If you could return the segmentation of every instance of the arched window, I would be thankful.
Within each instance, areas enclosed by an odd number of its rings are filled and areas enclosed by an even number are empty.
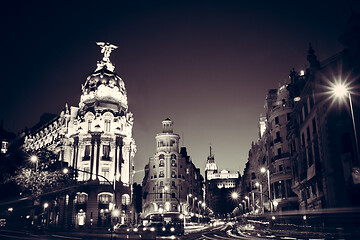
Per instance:
[[[101,193],[98,195],[98,199],[99,203],[104,204],[108,204],[113,201],[112,200],[113,195],[110,193]]]
[[[87,202],[88,198],[88,194],[84,192],[81,192],[77,193],[75,200],[75,202],[79,204],[83,204]]]
[[[127,194],[123,194],[122,197],[122,205],[129,205],[130,203],[130,196]]]
[[[160,160],[159,165],[161,167],[165,166],[164,165],[164,160]]]
[[[174,178],[176,178],[176,172],[174,171],[172,171],[171,177]]]
[[[172,160],[176,160],[176,155],[174,154],[172,154],[171,157]]]
[[[176,167],[176,160],[172,160],[171,165],[172,167]]]
[[[159,157],[159,159],[165,159],[164,154],[160,154]]]
[[[159,178],[165,177],[164,176],[164,172],[162,171],[161,170],[159,174]],[[162,183],[162,182],[161,181],[161,183]]]

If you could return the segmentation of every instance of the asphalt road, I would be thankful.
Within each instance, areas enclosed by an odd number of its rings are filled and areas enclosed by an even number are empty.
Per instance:
[[[356,239],[360,239],[359,236],[354,236],[350,233],[336,232],[338,233],[321,233],[309,231],[294,231],[288,230],[284,231],[264,229],[258,228],[250,223],[242,224],[230,224],[226,224],[215,227],[206,227],[201,229],[190,231],[186,231],[185,235],[180,237],[166,237],[156,236],[156,238],[152,236],[148,237],[143,235],[141,236],[133,234],[113,234],[106,232],[84,231],[50,231],[39,233],[33,233],[22,231],[0,229],[0,239],[5,240],[23,239],[36,240],[112,240],[133,239],[167,239],[190,240],[231,240],[235,239],[242,240],[262,240],[266,239],[287,240],[321,240],[344,239],[349,240]]]

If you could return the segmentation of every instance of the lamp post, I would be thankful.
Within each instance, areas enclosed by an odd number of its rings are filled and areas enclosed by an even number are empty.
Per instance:
[[[267,175],[268,191],[268,195],[270,207],[271,212],[273,212],[273,207],[271,201],[272,201],[271,198],[270,182],[270,174],[269,169],[267,169],[264,167],[263,167],[259,170],[263,173],[265,173],[266,171]]]
[[[248,196],[245,196],[245,200],[246,199],[248,203],[247,205],[247,209],[249,212],[250,206],[250,200]]]
[[[38,162],[39,160],[37,155],[34,155],[30,156],[30,161],[35,164],[35,170],[37,173],[38,169]]]
[[[346,85],[340,82],[337,83],[332,86],[332,92],[335,97],[341,99],[348,97],[350,106],[352,120],[354,135],[355,139],[356,151],[358,161],[360,161],[359,146],[358,141],[356,128],[354,114],[352,100],[350,92]]]
[[[263,195],[262,197],[263,193],[262,188],[262,184],[261,184],[258,182],[257,182],[254,184],[258,187],[260,187],[260,198],[261,210],[263,213]]]

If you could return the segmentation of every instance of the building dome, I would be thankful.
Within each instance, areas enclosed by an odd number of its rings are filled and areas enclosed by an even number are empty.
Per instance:
[[[81,110],[85,111],[89,110],[98,111],[107,110],[111,110],[114,112],[126,112],[128,108],[127,95],[124,82],[114,71],[114,67],[109,60],[105,61],[103,60],[99,61],[97,65],[97,69],[88,77],[85,83],[82,87],[82,93],[79,106]]]

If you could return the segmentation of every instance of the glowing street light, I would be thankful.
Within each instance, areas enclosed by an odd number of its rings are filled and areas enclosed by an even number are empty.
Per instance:
[[[262,194],[263,196],[262,184],[261,184],[258,182],[255,183],[256,187],[260,187],[260,199],[261,205],[261,209],[264,213],[263,208],[263,204],[264,206],[263,202],[263,198]]]
[[[231,193],[231,197],[233,200],[237,200],[239,196],[240,195],[236,192],[233,192]]]
[[[268,198],[270,202],[270,209],[272,213],[273,210],[271,202],[272,201],[271,198],[270,182],[270,174],[269,169],[267,169],[264,167],[263,167],[260,169],[261,173],[265,173],[266,171],[267,175],[268,191]]]
[[[351,95],[347,85],[343,83],[340,81],[339,81],[332,85],[331,93],[332,91],[333,96],[341,100],[343,100],[347,97],[349,98],[349,102],[351,111],[351,115],[352,119],[355,142],[357,154],[358,161],[360,157],[359,150],[359,148],[357,135],[355,121],[353,107]]]
[[[35,171],[37,171],[38,167],[38,163],[39,159],[38,159],[37,155],[34,155],[30,156],[30,161],[35,164],[36,164]]]

